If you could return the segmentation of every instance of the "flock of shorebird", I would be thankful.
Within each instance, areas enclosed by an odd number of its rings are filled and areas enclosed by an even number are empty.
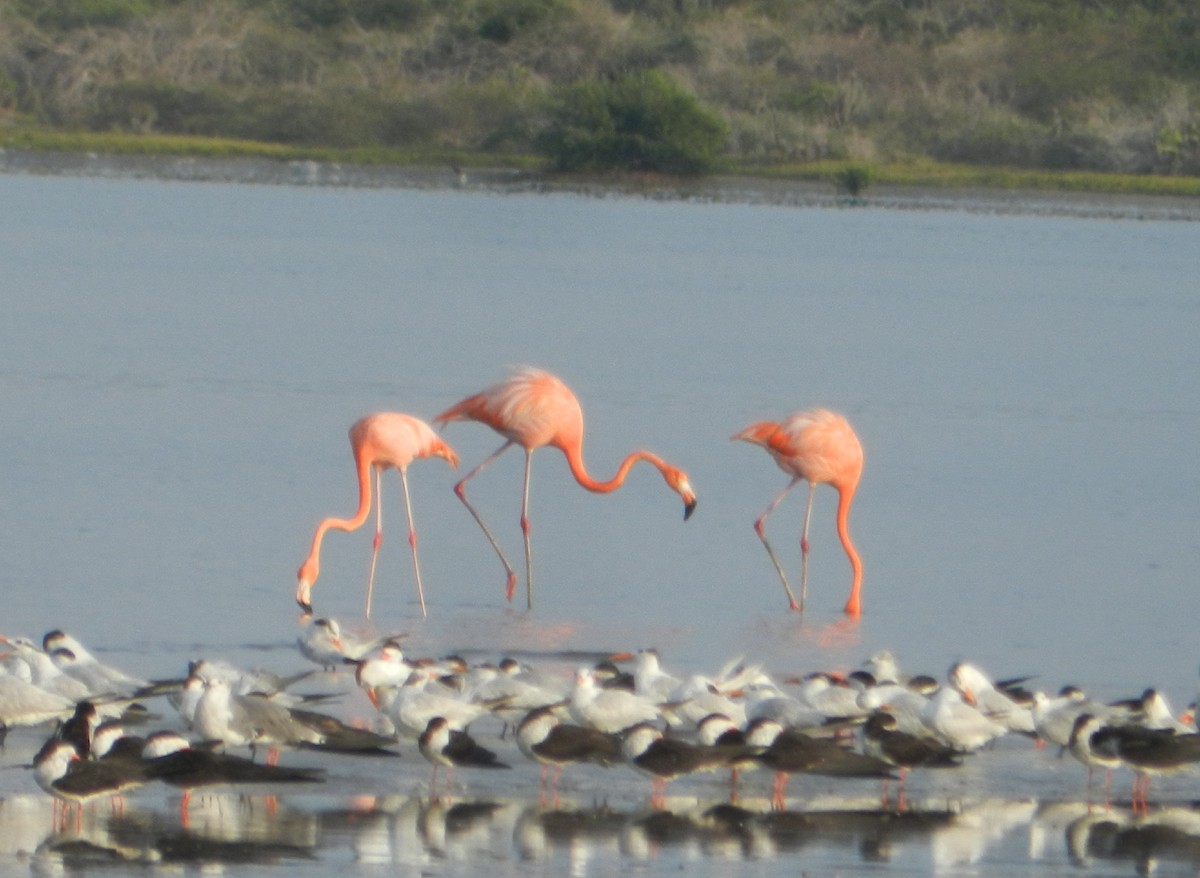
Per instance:
[[[355,682],[374,710],[369,730],[323,712],[318,698],[289,691],[312,671],[286,678],[210,660],[192,662],[185,680],[138,680],[101,662],[69,634],[51,630],[40,643],[12,636],[0,661],[0,727],[54,724],[55,728],[32,762],[35,779],[59,804],[82,803],[158,781],[182,789],[181,816],[186,824],[191,790],[216,785],[315,783],[326,778],[323,770],[278,765],[283,748],[393,756],[407,740],[432,764],[430,795],[438,796],[438,769],[448,769],[443,794],[449,791],[455,769],[503,769],[511,767],[497,751],[510,729],[518,752],[541,767],[538,793],[558,805],[560,774],[572,764],[626,765],[651,778],[651,806],[664,807],[667,782],[699,771],[729,771],[733,799],[742,775],[751,770],[772,772],[771,807],[786,809],[786,782],[792,774],[881,779],[883,807],[891,807],[889,781],[899,781],[895,808],[905,809],[905,776],[913,768],[954,768],[1006,735],[1019,735],[1067,750],[1088,768],[1088,802],[1091,806],[1093,768],[1130,768],[1135,774],[1130,807],[1145,813],[1151,776],[1200,765],[1200,738],[1192,723],[1175,717],[1162,694],[1152,689],[1127,702],[1098,703],[1073,686],[1052,696],[1020,688],[1026,680],[995,682],[974,664],[955,662],[945,679],[902,675],[889,652],[878,653],[849,675],[817,672],[776,682],[763,668],[732,661],[712,675],[672,676],[652,648],[578,667],[571,679],[514,660],[471,665],[457,657],[412,660],[398,638],[362,640],[343,632],[336,619],[312,619],[297,644],[304,657],[326,669],[353,669]],[[180,725],[142,737],[125,733],[131,721],[145,721],[145,700],[165,696],[179,713]],[[504,732],[486,747],[468,729],[487,716],[504,723]],[[62,804],[54,817],[65,824],[68,808]]]

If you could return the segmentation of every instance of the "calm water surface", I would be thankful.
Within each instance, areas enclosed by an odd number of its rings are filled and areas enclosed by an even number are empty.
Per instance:
[[[738,654],[780,673],[854,667],[878,649],[892,649],[906,670],[942,675],[954,659],[973,659],[997,676],[1031,675],[1047,691],[1073,681],[1102,697],[1130,696],[1156,685],[1180,708],[1196,696],[1200,469],[1200,303],[1197,224],[883,209],[813,209],[551,196],[68,179],[0,175],[0,413],[0,553],[6,568],[2,633],[33,635],[61,626],[129,670],[156,678],[181,674],[190,658],[214,655],[285,671],[304,666],[295,649],[294,574],[320,517],[352,514],[357,495],[345,429],[362,414],[388,408],[428,417],[525,362],[558,372],[579,395],[589,425],[585,455],[594,474],[607,478],[627,451],[646,446],[688,470],[701,505],[685,526],[678,501],[652,471],[636,469],[621,492],[599,497],[577,488],[556,451],[535,454],[531,506],[538,595],[533,613],[505,606],[501,566],[451,489],[456,476],[440,461],[415,463],[410,472],[430,618],[418,618],[396,477],[385,481],[385,540],[375,598],[375,628],[409,631],[414,653],[536,654],[658,647],[672,671],[711,671]],[[333,766],[331,795],[300,797],[288,805],[314,841],[268,861],[299,864],[402,862],[437,871],[522,870],[526,861],[580,873],[688,869],[793,873],[799,868],[921,873],[950,862],[986,874],[1133,870],[1134,858],[1073,859],[1063,842],[1078,813],[1045,818],[1038,800],[1079,797],[1082,769],[1071,763],[1051,790],[1024,750],[1001,772],[997,815],[978,818],[999,835],[974,854],[939,859],[940,821],[881,826],[879,813],[811,837],[763,821],[641,826],[644,782],[622,771],[582,777],[576,790],[582,807],[616,799],[615,818],[564,827],[541,820],[531,766],[482,787],[491,807],[445,817],[417,795],[427,769],[413,751],[390,784],[368,770]],[[833,492],[817,492],[808,618],[793,616],[751,523],[787,481],[762,450],[728,440],[744,424],[818,404],[844,411],[860,433],[868,458],[851,525],[865,563],[864,619],[855,631],[835,630],[850,572],[833,530]],[[360,625],[371,528],[326,539],[316,611]],[[472,496],[516,562],[522,457],[512,451],[473,482]],[[767,526],[784,562],[798,576],[802,488],[776,511]],[[480,424],[452,424],[443,434],[471,467],[501,442]],[[150,797],[129,816],[143,839],[180,830],[167,800]],[[14,770],[1,780],[5,809],[50,813],[26,773]],[[955,801],[981,808],[995,777],[951,782]],[[1200,845],[1185,831],[1182,846],[1158,855],[1194,872]],[[522,847],[525,830],[549,839],[538,856]],[[10,745],[6,765],[37,742],[34,733]],[[370,807],[355,801],[357,775],[369,777]],[[701,783],[690,794],[711,806],[722,793]],[[1194,779],[1177,779],[1176,798],[1198,797]]]

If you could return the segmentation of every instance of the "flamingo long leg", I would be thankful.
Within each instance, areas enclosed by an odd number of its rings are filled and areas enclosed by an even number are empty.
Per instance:
[[[491,532],[478,512],[467,498],[465,490],[466,483],[493,462],[515,443],[509,439],[498,450],[484,460],[455,485],[455,492],[479,525],[505,568],[507,576],[506,593],[507,598],[511,601],[515,593],[516,581],[516,575],[514,570]]]
[[[427,616],[426,607],[418,559],[417,546],[417,539],[407,478],[406,471],[401,469],[400,474],[408,523],[408,539],[412,556],[412,560],[419,600],[423,618]]]
[[[806,603],[808,572],[808,563],[810,543],[808,538],[811,515],[816,485],[810,481],[801,539],[802,561],[802,570],[800,604],[800,612],[803,613]]]
[[[790,610],[803,610],[802,604],[797,602],[783,569],[766,535],[765,528],[766,519],[771,515],[785,497],[801,479],[795,478],[777,495],[755,522],[754,527],[768,554],[779,576],[789,600]]]
[[[375,481],[375,489],[374,498],[376,513],[376,528],[373,540],[373,551],[369,574],[365,608],[365,616],[369,621],[371,610],[374,578],[376,573],[378,555],[382,542],[382,509],[381,468],[373,466]]]
[[[526,456],[523,489],[521,518],[520,522],[523,533],[527,575],[527,609],[532,609],[533,604],[532,595],[533,591],[532,578],[531,537],[531,525],[528,515],[529,492],[531,473],[532,450],[526,450]],[[512,600],[512,593],[507,596]]]

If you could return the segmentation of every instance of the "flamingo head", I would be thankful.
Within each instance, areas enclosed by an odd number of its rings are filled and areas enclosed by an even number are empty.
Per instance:
[[[682,497],[684,504],[684,521],[688,520],[695,510],[697,500],[686,473],[679,469],[668,466],[663,469],[663,475],[669,487]]]
[[[457,469],[459,464],[459,456],[449,445],[439,439],[434,445],[430,453],[433,456],[440,457],[444,459],[448,462],[452,469]]]
[[[311,616],[313,612],[311,601],[311,590],[319,574],[319,566],[315,558],[310,557],[303,563],[298,572],[298,581],[295,598],[305,615]]]

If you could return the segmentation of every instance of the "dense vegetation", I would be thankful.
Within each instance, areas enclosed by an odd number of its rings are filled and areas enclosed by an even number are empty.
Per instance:
[[[540,153],[562,169],[625,168],[699,174],[727,162],[744,167],[836,159],[874,163],[922,160],[1026,168],[1200,176],[1200,4],[1192,0],[322,0],[9,0],[0,7],[0,127],[26,121],[63,130],[197,135],[309,146],[420,149],[504,156]]]

